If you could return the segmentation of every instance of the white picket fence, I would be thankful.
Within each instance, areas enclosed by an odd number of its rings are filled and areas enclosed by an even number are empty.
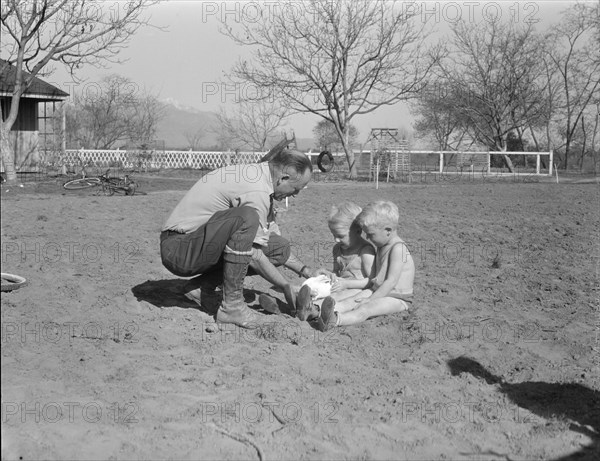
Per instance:
[[[46,154],[44,164],[48,166],[65,165],[75,166],[92,163],[99,167],[107,167],[118,166],[126,168],[164,169],[174,168],[205,169],[211,170],[227,165],[258,162],[266,152],[179,151],[171,150],[143,151],[78,149]],[[421,166],[411,164],[411,156],[415,154],[432,154],[439,157],[438,169],[440,174],[446,172],[444,157],[448,155],[456,155],[456,169],[460,168],[461,173],[465,168],[475,171],[491,172],[490,155],[501,155],[501,152],[466,152],[444,151],[420,151],[408,150],[390,152],[390,161],[382,171],[388,168],[390,173],[408,173],[418,171]],[[509,155],[518,155],[535,156],[535,174],[553,174],[553,151],[548,152],[508,152]],[[355,157],[359,170],[367,171],[371,177],[378,165],[373,154],[370,150],[355,151]],[[345,153],[334,153],[335,164],[345,165]],[[319,153],[307,153],[313,163],[314,171],[318,171],[316,160]],[[541,156],[548,156],[548,166],[545,172],[541,171]]]
[[[204,151],[152,151],[102,150],[96,150],[81,149],[77,150],[66,150],[64,154],[58,153],[53,156],[56,163],[75,165],[92,163],[97,166],[104,167],[119,165],[125,167],[157,168],[161,169],[168,168],[215,169],[227,165],[242,163],[253,163],[259,161],[265,152],[224,152],[214,151],[210,152]]]

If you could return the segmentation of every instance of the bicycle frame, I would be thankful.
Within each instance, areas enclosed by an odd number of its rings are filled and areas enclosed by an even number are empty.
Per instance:
[[[122,178],[111,178],[109,175],[111,169],[107,169],[105,173],[94,177],[86,177],[86,173],[84,169],[82,172],[83,178],[76,179],[67,182],[62,186],[68,190],[76,190],[94,187],[101,187],[97,191],[98,195],[100,191],[105,195],[114,195],[115,192],[124,194],[125,195],[134,195],[137,187],[137,185],[127,174]]]
[[[122,193],[126,195],[134,195],[137,186],[135,182],[131,179],[127,173],[123,178],[110,178],[108,169],[104,174],[99,177],[101,182],[102,190],[105,195],[114,195],[115,192]]]

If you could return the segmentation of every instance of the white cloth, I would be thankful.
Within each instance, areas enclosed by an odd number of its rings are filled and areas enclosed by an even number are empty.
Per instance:
[[[319,275],[319,276],[308,278],[301,286],[308,285],[311,289],[311,293],[313,300],[317,299],[321,299],[331,295],[331,282],[330,278],[326,275]]]

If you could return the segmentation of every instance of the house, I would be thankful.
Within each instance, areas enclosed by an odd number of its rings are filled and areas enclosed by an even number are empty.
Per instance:
[[[34,76],[20,99],[17,119],[11,130],[10,138],[15,154],[15,167],[17,171],[37,171],[44,160],[46,145],[40,146],[40,119],[42,122],[42,137],[46,136],[51,129],[46,127],[51,124],[45,123],[51,118],[47,114],[53,114],[56,103],[66,100],[69,94],[50,84]],[[3,120],[7,119],[11,106],[12,95],[15,86],[16,72],[16,67],[4,60],[0,59],[0,104]],[[25,79],[29,80],[32,76],[25,72]]]

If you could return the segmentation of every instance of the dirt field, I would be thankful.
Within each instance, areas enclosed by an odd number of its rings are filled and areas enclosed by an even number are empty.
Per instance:
[[[161,225],[192,182],[192,178],[139,178],[148,195],[127,197],[65,192],[56,181],[2,188],[2,271],[22,275],[30,281],[27,287],[2,295],[2,459],[462,459],[467,460],[600,459],[600,414],[598,270],[600,218],[598,184],[535,182],[514,179],[477,181],[462,178],[379,185],[339,181],[311,183],[281,214],[280,225],[305,263],[329,267],[332,242],[325,220],[331,204],[348,198],[362,205],[377,198],[397,202],[402,214],[400,235],[409,243],[417,268],[415,292],[419,309],[415,314],[384,317],[324,334],[291,317],[265,314],[265,325],[254,333],[231,327],[212,332],[214,319],[178,293],[183,282],[161,266],[157,242]],[[246,280],[247,301],[254,305],[257,292],[268,292],[283,298],[255,276]]]

